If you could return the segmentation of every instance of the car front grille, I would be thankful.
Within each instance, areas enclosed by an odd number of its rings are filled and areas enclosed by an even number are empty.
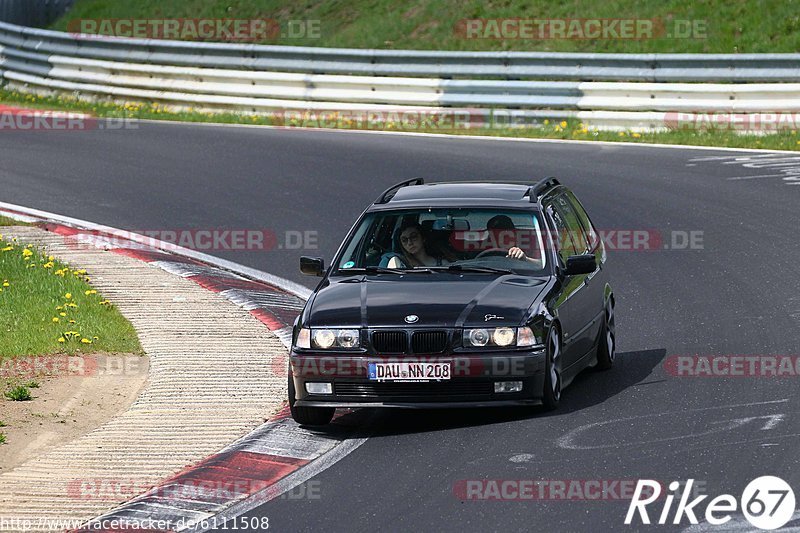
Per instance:
[[[429,401],[443,401],[452,400],[473,401],[483,399],[489,399],[492,395],[494,384],[490,381],[452,381],[448,382],[407,383],[401,382],[334,382],[334,394],[341,399],[375,400],[390,399],[417,399]]]
[[[413,333],[412,338],[412,349],[415,354],[434,354],[444,352],[447,347],[447,331],[418,331]]]
[[[381,331],[372,333],[372,343],[375,350],[380,354],[386,353],[391,355],[392,353],[399,354],[406,353],[408,346],[407,335],[405,331]]]

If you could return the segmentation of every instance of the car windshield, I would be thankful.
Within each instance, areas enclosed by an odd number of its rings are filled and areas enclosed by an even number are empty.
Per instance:
[[[530,276],[547,274],[549,268],[544,240],[543,226],[538,212],[530,210],[510,210],[467,208],[426,209],[383,211],[367,214],[353,233],[336,265],[339,275],[363,271],[386,274],[420,270],[437,273],[489,273],[500,274],[509,272]]]

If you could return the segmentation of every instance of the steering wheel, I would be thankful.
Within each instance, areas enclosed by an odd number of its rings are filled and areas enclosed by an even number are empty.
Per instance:
[[[474,259],[478,259],[490,255],[500,255],[505,256],[509,253],[506,249],[500,248],[491,248],[480,252]]]

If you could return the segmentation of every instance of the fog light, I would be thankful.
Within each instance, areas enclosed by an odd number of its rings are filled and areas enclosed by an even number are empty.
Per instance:
[[[523,384],[522,381],[505,381],[501,382],[494,382],[494,393],[504,393],[521,392],[523,388]]]
[[[332,383],[306,383],[305,386],[307,393],[312,395],[321,394],[332,394]]]

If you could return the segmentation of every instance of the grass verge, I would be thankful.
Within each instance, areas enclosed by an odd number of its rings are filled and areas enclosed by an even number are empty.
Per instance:
[[[69,354],[103,352],[114,353],[143,353],[135,330],[114,306],[89,285],[86,270],[73,269],[51,256],[44,256],[40,251],[0,236],[0,331],[4,338],[0,346],[0,368],[5,359],[25,355]]]
[[[672,144],[800,151],[800,138],[795,130],[786,130],[776,133],[760,135],[742,134],[727,130],[687,129],[647,133],[624,131],[619,132],[599,131],[586,127],[576,119],[551,123],[547,120],[541,127],[485,128],[479,127],[467,129],[423,128],[405,129],[392,123],[381,125],[381,131],[410,131],[422,133],[437,133],[461,135],[555,139],[590,141],[619,141],[646,144]],[[164,120],[201,123],[259,125],[284,125],[281,121],[271,116],[230,112],[226,113],[214,113],[196,110],[177,112],[159,104],[131,103],[124,105],[105,102],[88,102],[72,96],[39,96],[0,88],[0,102],[33,109],[46,109],[82,112],[109,118]]]
[[[794,52],[800,49],[800,18],[794,2],[753,2],[749,0],[709,0],[705,2],[686,0],[668,0],[645,2],[626,0],[552,2],[547,0],[413,0],[402,2],[391,0],[357,0],[318,2],[283,0],[78,0],[69,12],[51,27],[66,32],[71,21],[82,19],[274,19],[280,26],[280,33],[259,42],[284,45],[394,49],[461,50],[525,50],[571,52],[664,53],[757,53]],[[605,37],[592,39],[580,34],[553,31],[550,38],[498,38],[516,35],[494,33],[488,23],[475,39],[457,30],[464,19],[483,19],[576,20],[598,19],[655,20],[655,31],[631,39],[607,31]]]
[[[0,226],[29,226],[30,224],[22,222],[0,215]]]

